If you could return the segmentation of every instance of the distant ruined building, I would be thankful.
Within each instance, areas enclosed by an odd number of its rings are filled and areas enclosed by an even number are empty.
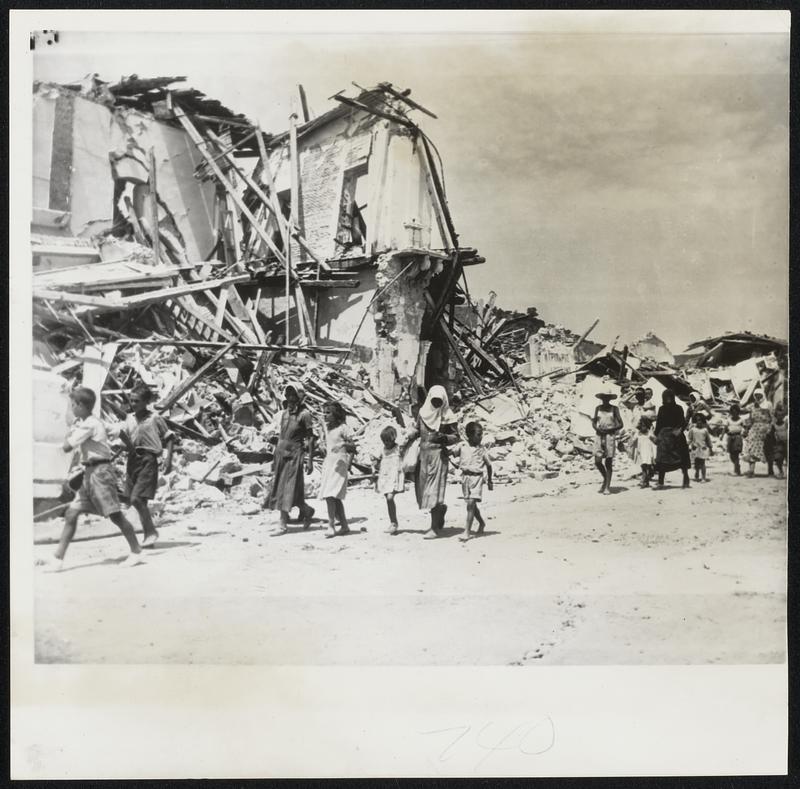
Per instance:
[[[630,352],[641,359],[645,359],[654,361],[659,364],[665,364],[671,366],[675,364],[675,358],[665,343],[661,339],[651,332],[648,333],[630,345],[629,348]]]

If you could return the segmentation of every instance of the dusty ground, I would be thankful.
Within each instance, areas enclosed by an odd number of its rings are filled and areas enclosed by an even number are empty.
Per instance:
[[[36,655],[38,662],[417,665],[742,664],[784,661],[786,608],[786,482],[761,476],[751,480],[730,476],[727,462],[710,461],[710,482],[681,491],[679,473],[670,475],[665,491],[640,490],[629,473],[619,473],[612,496],[601,497],[591,472],[497,488],[483,502],[488,534],[463,545],[458,539],[463,517],[458,485],[450,487],[447,539],[422,541],[427,517],[415,509],[411,491],[398,498],[402,534],[387,535],[383,500],[368,490],[352,489],[346,503],[353,527],[366,530],[343,538],[324,539],[324,522],[279,538],[267,537],[274,515],[243,516],[225,508],[203,509],[162,526],[159,546],[147,554],[147,564],[127,569],[116,566],[125,554],[124,541],[104,524],[81,525],[62,574],[47,574],[36,568]],[[49,554],[59,522],[35,524],[36,557]],[[325,505],[313,501],[320,517]]]

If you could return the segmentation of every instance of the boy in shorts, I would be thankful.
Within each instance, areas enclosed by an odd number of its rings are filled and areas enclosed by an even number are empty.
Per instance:
[[[63,450],[68,453],[78,449],[83,467],[83,481],[77,497],[69,506],[65,515],[64,527],[54,556],[43,562],[51,572],[62,570],[64,557],[76,531],[78,518],[81,513],[94,513],[107,517],[119,528],[129,545],[130,553],[122,566],[133,566],[141,563],[141,550],[133,526],[122,513],[118,496],[116,475],[111,462],[111,452],[106,429],[101,420],[92,415],[96,400],[95,392],[85,387],[77,387],[71,394],[72,410],[76,419],[63,444]]]
[[[474,519],[479,523],[477,534],[482,534],[486,526],[479,510],[478,504],[482,499],[482,495],[484,480],[484,471],[486,475],[486,483],[489,490],[493,490],[492,473],[492,467],[485,448],[481,446],[483,432],[480,423],[474,421],[467,424],[465,430],[468,442],[466,446],[462,445],[451,452],[451,456],[459,459],[459,465],[462,475],[462,495],[466,502],[467,512],[465,532],[458,538],[462,541],[467,541],[472,538],[471,530]]]
[[[142,547],[149,548],[154,546],[158,538],[158,534],[147,503],[156,496],[159,476],[159,458],[166,447],[165,474],[171,471],[174,434],[169,430],[163,417],[147,409],[156,396],[145,384],[138,384],[131,392],[129,399],[131,410],[119,434],[128,451],[126,493],[131,505],[138,513],[144,532]]]

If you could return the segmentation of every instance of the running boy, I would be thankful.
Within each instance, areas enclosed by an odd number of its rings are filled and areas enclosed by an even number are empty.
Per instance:
[[[72,410],[76,419],[63,444],[64,453],[79,450],[81,462],[84,468],[82,484],[77,497],[69,506],[65,515],[64,527],[54,556],[43,563],[52,571],[61,571],[67,549],[75,534],[79,515],[83,513],[95,513],[107,517],[119,528],[129,545],[130,553],[122,566],[132,566],[141,563],[141,549],[132,525],[122,514],[116,486],[117,480],[111,461],[111,454],[106,429],[101,420],[92,415],[96,400],[95,392],[85,387],[77,387],[71,394]]]
[[[126,495],[138,514],[143,527],[144,536],[142,547],[149,548],[154,546],[158,537],[147,502],[155,497],[158,485],[159,459],[165,447],[167,452],[163,471],[168,474],[171,470],[174,437],[163,418],[148,409],[155,396],[151,389],[143,384],[138,384],[131,392],[129,399],[131,410],[119,434],[128,451],[126,487]]]
[[[478,505],[482,499],[482,495],[485,472],[487,488],[493,491],[492,467],[487,455],[485,448],[481,446],[483,431],[480,423],[474,421],[468,423],[465,428],[468,444],[462,445],[451,451],[450,456],[459,459],[459,465],[462,475],[462,492],[467,510],[465,532],[458,538],[462,541],[466,541],[472,538],[471,530],[473,521],[477,519],[478,525],[477,534],[483,534],[485,527],[485,522],[482,517]]]

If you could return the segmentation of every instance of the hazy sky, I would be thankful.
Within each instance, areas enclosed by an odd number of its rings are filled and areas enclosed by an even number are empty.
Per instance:
[[[355,81],[366,88],[384,80],[412,90],[411,96],[440,116],[436,121],[414,113],[442,153],[449,204],[463,245],[476,246],[488,262],[468,270],[470,289],[477,296],[494,289],[502,307],[536,307],[545,319],[581,331],[600,317],[593,339],[629,341],[652,329],[677,353],[690,341],[726,331],[744,329],[786,337],[788,312],[788,33],[600,33],[585,24],[580,32],[535,32],[535,27],[517,33],[308,35],[167,33],[62,33],[59,45],[34,58],[34,77],[66,83],[93,71],[109,82],[133,73],[143,76],[186,75],[188,83],[277,132],[285,130],[296,83],[302,83],[316,115],[334,106],[327,98]]]

